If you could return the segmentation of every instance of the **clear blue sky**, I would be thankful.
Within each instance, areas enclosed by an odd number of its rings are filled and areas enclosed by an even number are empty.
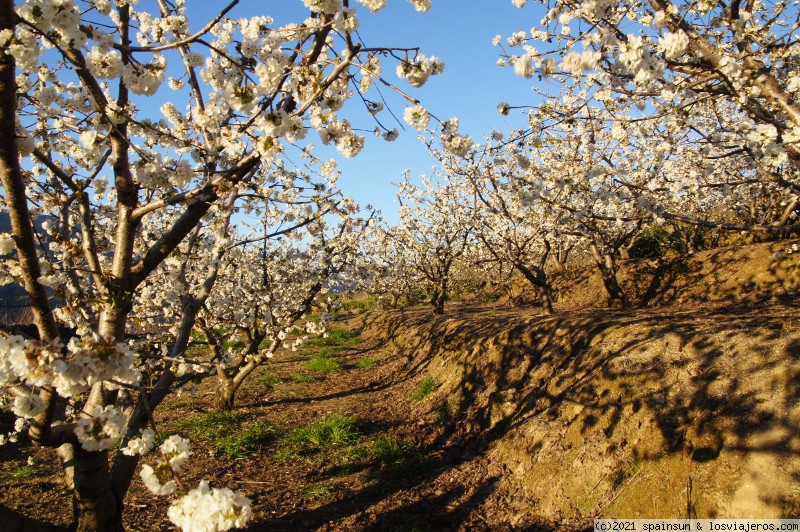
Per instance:
[[[425,55],[434,55],[446,62],[443,74],[431,78],[422,89],[414,89],[394,74],[396,62],[387,58],[384,63],[384,78],[421,100],[423,106],[440,119],[459,118],[462,132],[470,134],[478,142],[493,128],[505,130],[522,124],[520,115],[514,110],[509,117],[501,117],[497,111],[497,105],[501,100],[517,106],[535,103],[535,94],[530,90],[536,78],[528,80],[516,76],[511,68],[501,68],[495,65],[501,50],[490,42],[499,33],[504,39],[519,30],[530,31],[543,17],[542,6],[532,3],[523,9],[514,8],[510,0],[433,0],[431,11],[419,14],[407,0],[388,0],[386,8],[373,15],[360,4],[352,0],[351,5],[358,7],[361,25],[359,33],[367,46],[419,46]],[[361,205],[371,204],[382,211],[385,219],[391,223],[397,222],[396,190],[390,183],[400,181],[404,169],[410,169],[413,176],[430,173],[435,161],[429,157],[415,130],[406,126],[403,131],[385,111],[381,120],[388,128],[399,127],[401,134],[397,140],[390,143],[367,133],[366,148],[354,159],[345,159],[332,152],[342,173],[339,183],[344,192]],[[242,0],[231,14],[231,18],[259,14],[272,16],[278,24],[302,21],[308,12],[300,0],[265,1],[261,0]],[[205,2],[186,0],[193,29],[203,22],[211,11],[224,2]],[[354,126],[374,127],[366,112],[351,107],[350,119]],[[401,121],[405,103],[395,98],[394,112]],[[317,136],[312,133],[308,138],[314,143],[320,156],[325,155]],[[195,11],[192,4],[204,5]]]

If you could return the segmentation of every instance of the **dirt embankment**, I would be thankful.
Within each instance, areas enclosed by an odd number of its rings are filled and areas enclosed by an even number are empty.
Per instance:
[[[567,305],[586,308],[602,301],[602,286],[590,271],[557,281],[561,313],[552,317],[538,315],[538,310],[456,305],[443,317],[433,318],[427,309],[389,312],[372,317],[367,329],[385,338],[407,357],[409,372],[418,378],[431,377],[440,387],[419,409],[421,418],[445,420],[445,431],[438,436],[443,444],[462,446],[465,459],[486,464],[485,478],[493,480],[492,494],[483,501],[507,508],[507,523],[523,524],[532,511],[547,520],[578,523],[590,517],[797,517],[800,513],[800,332],[797,256],[782,243],[712,251],[688,259],[630,264],[620,277],[637,303],[651,306],[636,310],[572,310]]]

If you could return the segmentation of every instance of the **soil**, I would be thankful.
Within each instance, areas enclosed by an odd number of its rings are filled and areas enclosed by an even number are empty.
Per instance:
[[[192,436],[193,456],[181,474],[187,488],[206,478],[213,486],[237,489],[251,499],[254,513],[247,530],[589,530],[594,517],[797,517],[800,512],[800,302],[799,255],[785,242],[715,250],[694,256],[625,263],[619,277],[635,308],[606,309],[600,278],[590,269],[556,277],[556,316],[544,316],[539,307],[478,298],[448,303],[445,316],[435,316],[425,306],[345,316],[333,326],[359,334],[335,353],[342,370],[326,373],[310,370],[307,362],[324,348],[280,354],[238,392],[234,433],[244,433],[258,422],[269,428],[252,447],[232,456],[214,447],[221,434],[211,427]],[[14,516],[68,527],[72,505],[54,451],[21,444],[0,447],[0,509],[8,523]],[[214,411],[213,381],[207,380],[193,392],[171,397],[155,413],[160,432],[193,435],[190,423]],[[125,525],[128,530],[170,530],[167,498],[150,495],[137,476],[126,498]],[[356,430],[346,442],[325,446],[291,443],[295,429],[341,414],[355,419]],[[2,417],[0,429],[7,433],[9,417]],[[35,529],[31,520],[16,529]]]

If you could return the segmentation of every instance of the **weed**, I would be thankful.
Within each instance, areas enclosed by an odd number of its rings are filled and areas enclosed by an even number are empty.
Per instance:
[[[417,388],[411,398],[413,401],[417,402],[421,401],[434,392],[437,386],[436,383],[432,377],[428,376],[417,386]]]
[[[331,358],[335,356],[335,354],[339,349],[332,346],[322,346],[318,351],[311,353],[317,358]]]
[[[412,455],[412,449],[409,443],[391,435],[382,435],[373,441],[369,449],[369,454],[382,465],[388,467],[396,467],[404,463],[410,459]]]
[[[455,411],[456,411],[458,404],[458,399],[454,397],[450,397],[445,402],[444,400],[437,409],[437,424],[444,424],[451,420]]]
[[[363,358],[361,359],[360,359],[355,362],[355,366],[359,368],[371,368],[376,365],[376,360],[371,358]]]
[[[315,421],[294,430],[287,436],[287,441],[296,448],[309,448],[324,449],[339,445],[352,443],[358,439],[360,434],[357,420],[350,416],[339,414]]]
[[[329,331],[327,336],[310,339],[306,343],[306,345],[320,347],[327,346],[342,349],[359,343],[360,341],[359,334],[360,336],[360,330],[348,331],[344,329],[337,328]]]
[[[341,307],[348,311],[356,311],[360,314],[363,314],[377,305],[377,298],[373,297],[369,297],[364,299],[355,299],[344,301]]]
[[[242,351],[246,346],[244,340],[227,338],[223,340],[223,344],[222,346],[224,350],[229,350],[235,352]]]
[[[216,451],[234,460],[244,458],[255,453],[266,439],[274,435],[277,431],[276,427],[266,422],[257,422],[222,438],[214,440],[213,444]]]
[[[260,421],[247,425],[243,425],[244,414],[228,412],[212,412],[181,421],[178,427],[188,431],[191,437],[198,438],[211,442],[216,452],[231,459],[241,459],[256,452],[265,439],[277,432],[276,427],[268,423]]]
[[[159,404],[159,409],[164,410],[172,410],[183,409],[189,406],[189,401],[180,399],[182,400],[171,401],[169,402],[163,402],[160,406]]]
[[[298,373],[293,373],[290,377],[294,382],[301,383],[310,383],[315,382],[319,379],[315,376]]]
[[[333,497],[333,491],[334,485],[330,484],[314,484],[304,487],[301,491],[303,494],[313,499],[329,499]]]
[[[257,378],[257,382],[269,388],[273,387],[278,384],[285,382],[285,379],[273,375],[266,373]]]
[[[31,465],[22,465],[16,467],[6,474],[4,478],[10,480],[24,480],[32,478],[38,476],[39,472],[35,466]]]
[[[179,422],[178,427],[188,431],[190,436],[194,438],[203,437],[207,437],[213,433],[228,432],[239,427],[244,417],[243,414],[232,412],[210,412],[199,416],[187,419]]]
[[[342,371],[343,369],[338,359],[332,358],[318,358],[314,357],[306,362],[306,366],[309,370],[324,373],[329,373]]]

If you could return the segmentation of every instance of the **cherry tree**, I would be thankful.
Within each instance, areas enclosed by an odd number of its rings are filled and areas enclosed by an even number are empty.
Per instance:
[[[469,157],[458,157],[442,150],[433,150],[434,154],[446,170],[449,182],[454,186],[460,182],[464,188],[461,196],[474,196],[474,233],[490,256],[492,261],[501,265],[507,264],[520,273],[538,293],[544,312],[553,314],[552,299],[552,289],[547,277],[546,268],[552,248],[559,239],[566,240],[569,236],[559,234],[561,218],[565,215],[558,207],[531,197],[523,176],[530,163],[515,145],[502,142],[502,134],[495,131],[496,147],[490,139],[482,150],[473,152]]]
[[[157,0],[139,5],[134,1],[4,0],[0,3],[0,130],[7,141],[0,146],[1,192],[12,223],[11,234],[0,236],[3,278],[21,282],[29,294],[39,338],[1,337],[0,383],[33,444],[58,448],[74,498],[75,525],[78,530],[121,530],[124,497],[140,457],[153,443],[144,413],[158,405],[176,379],[169,357],[160,366],[164,378],[146,385],[137,367],[140,358],[124,340],[132,321],[132,309],[147,280],[174,255],[204,247],[221,258],[226,254],[224,226],[238,199],[278,180],[289,149],[314,157],[307,135],[310,128],[347,158],[358,154],[365,140],[340,113],[345,102],[358,92],[372,114],[380,112],[383,103],[369,99],[371,85],[382,78],[383,55],[398,59],[398,75],[416,87],[441,70],[441,63],[413,49],[371,48],[360,42],[356,33],[360,12],[346,1],[303,0],[311,15],[300,23],[277,26],[270,17],[230,18],[237,0],[220,7],[219,14],[201,26],[191,26],[184,1]],[[198,520],[216,523],[218,529],[241,526],[249,515],[249,503],[239,494],[203,483],[189,492],[168,479],[188,457],[188,444],[177,436],[162,443],[159,463],[142,469],[142,479],[154,493],[179,495],[170,510],[170,519],[181,528],[192,528]],[[191,309],[175,333],[191,331],[192,316],[210,295],[201,291],[192,296],[175,292]],[[109,467],[109,452],[125,433],[128,441]],[[56,310],[49,287],[57,288],[64,305]],[[59,339],[64,325],[77,331],[67,343]],[[38,217],[47,219],[41,235],[33,223]],[[411,1],[419,11],[429,8],[428,0]],[[389,140],[397,133],[376,123]],[[364,2],[374,12],[385,2]],[[172,350],[178,354],[185,339],[178,338]],[[203,281],[214,286],[214,272]],[[120,407],[133,400],[132,412]]]
[[[421,186],[415,186],[407,172],[399,185],[398,200],[400,204],[400,224],[390,229],[402,254],[407,257],[410,266],[427,281],[430,292],[430,303],[435,314],[443,314],[454,263],[462,257],[471,242],[471,234],[474,226],[473,213],[467,198],[462,197],[460,187],[446,182],[439,182],[421,175]]]
[[[360,264],[356,287],[381,298],[389,298],[387,305],[394,308],[403,300],[415,300],[424,283],[422,276],[417,270],[411,267],[410,259],[404,254],[400,239],[396,237],[399,226],[389,227],[383,222],[371,226],[359,246],[360,251],[358,255],[364,263]]]
[[[229,289],[216,292],[204,309],[200,321],[202,330],[213,349],[217,388],[217,408],[230,411],[234,406],[236,392],[252,372],[274,357],[279,350],[296,351],[309,336],[324,335],[333,316],[321,311],[318,321],[305,320],[315,307],[319,307],[320,299],[334,289],[350,285],[356,263],[356,247],[371,219],[353,217],[356,206],[346,198],[334,203],[330,199],[303,207],[302,230],[293,230],[287,235],[274,236],[277,231],[259,237],[261,245],[243,249],[231,263],[224,276]],[[221,332],[244,335],[246,341],[243,350],[236,352],[226,351]],[[339,220],[335,226],[325,219],[335,213]],[[295,338],[290,337],[296,328],[303,332]]]
[[[542,85],[536,90],[552,98],[529,112],[530,135],[554,123],[549,103],[558,101],[576,111],[607,108],[610,114],[619,103],[638,112],[619,114],[611,126],[621,136],[641,135],[640,144],[648,143],[671,155],[654,154],[673,166],[672,189],[679,181],[684,188],[729,190],[744,189],[739,196],[743,201],[754,192],[771,216],[752,216],[745,222],[703,219],[654,205],[656,216],[672,221],[719,228],[781,234],[796,231],[791,222],[796,216],[798,153],[797,137],[798,109],[795,95],[800,86],[793,58],[798,29],[796,7],[785,3],[741,2],[724,3],[704,2],[673,3],[662,0],[638,2],[582,2],[545,0],[540,3],[548,9],[543,19],[528,33],[520,31],[503,40],[499,35],[494,42],[505,49],[499,64],[512,66],[519,76],[557,79],[564,90],[555,100]],[[692,151],[687,172],[679,164]],[[521,9],[526,0],[512,0]],[[501,110],[507,112],[511,106],[501,103]],[[681,143],[681,150],[674,149],[676,139]],[[555,122],[567,119],[563,113]]]

